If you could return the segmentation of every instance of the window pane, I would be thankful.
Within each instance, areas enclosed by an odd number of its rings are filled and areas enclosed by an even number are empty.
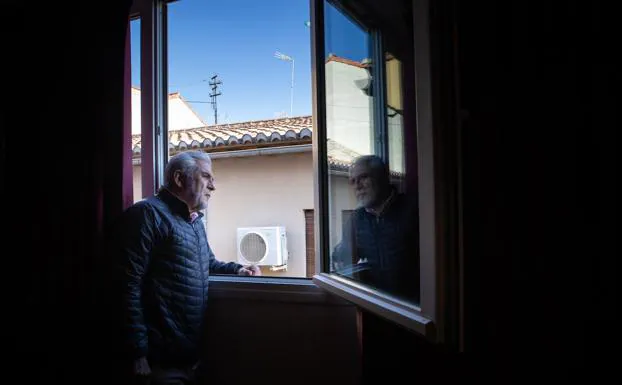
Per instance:
[[[385,64],[386,94],[386,105],[387,123],[389,154],[389,166],[393,182],[400,192],[405,192],[406,181],[405,180],[406,171],[405,156],[403,114],[402,100],[403,95],[401,78],[402,74],[402,65],[400,60],[391,53],[385,55],[386,60]]]
[[[141,20],[137,18],[130,21],[130,45],[131,86],[131,123],[132,147],[133,198],[135,202],[142,199],[141,167],[140,164],[141,157],[140,153],[141,141],[141,116],[140,77],[141,38],[140,40]]]
[[[384,85],[381,79],[374,79],[374,57],[389,57],[372,51],[379,34],[365,29],[326,1],[325,11],[326,83],[326,102],[327,158],[329,173],[329,194],[330,271],[347,278],[364,283],[392,295],[417,301],[419,283],[416,198],[404,195],[405,168],[402,111],[401,69],[398,59],[385,60]],[[387,101],[380,114],[374,115],[375,108],[381,99]],[[388,154],[382,154],[384,143],[388,143]],[[387,128],[383,128],[386,120]]]
[[[370,43],[370,35],[360,26],[348,18],[327,2],[325,9],[325,38],[326,60],[325,70],[326,86],[326,118],[329,182],[330,249],[339,245],[343,232],[344,214],[356,207],[356,198],[349,184],[348,169],[357,156],[372,154],[374,150],[373,113],[373,101],[370,91],[371,81],[369,66],[371,60]],[[350,257],[335,253],[330,263],[334,269],[351,262]]]
[[[314,206],[311,109],[310,30],[305,22],[310,19],[308,0],[255,2],[243,0],[186,0],[168,4],[168,120],[170,156],[193,149],[210,153],[216,189],[209,199],[209,207],[203,211],[209,243],[217,259],[224,262],[255,263],[260,267],[263,276],[308,278],[315,273],[313,210]]]

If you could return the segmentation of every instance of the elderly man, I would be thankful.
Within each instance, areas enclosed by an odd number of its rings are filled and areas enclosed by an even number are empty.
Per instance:
[[[390,174],[388,168],[381,158],[373,155],[367,155],[356,159],[350,171],[350,184],[353,188],[359,205],[344,227],[341,242],[336,246],[332,256],[333,266],[337,272],[371,285],[386,292],[418,302],[419,284],[418,231],[418,218],[416,197],[411,197],[397,192],[390,182]]]
[[[133,362],[133,373],[140,378],[149,379],[152,384],[189,383],[193,380],[203,342],[204,322],[207,300],[209,275],[213,273],[247,275],[260,275],[260,270],[255,266],[245,266],[232,262],[225,263],[216,259],[208,243],[201,210],[207,207],[208,200],[215,189],[211,158],[206,153],[197,151],[179,153],[171,158],[166,166],[164,185],[156,195],[136,203],[125,212],[121,219],[115,242],[115,252],[120,258],[118,279],[121,284],[126,350]]]

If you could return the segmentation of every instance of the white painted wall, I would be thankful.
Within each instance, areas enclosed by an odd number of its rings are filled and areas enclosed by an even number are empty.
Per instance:
[[[131,129],[132,135],[141,134],[141,96],[140,98],[141,93],[139,89],[132,87],[131,90],[131,120],[132,118],[131,125],[132,123]]]
[[[207,125],[196,112],[192,109],[190,105],[185,102],[178,93],[169,94],[168,103],[168,130],[176,130],[200,127]],[[141,92],[139,89],[132,87],[131,92],[132,116],[132,135],[141,133]]]
[[[391,170],[396,172],[405,173],[405,154],[403,126],[403,116],[398,114],[388,118],[387,126],[389,145],[389,165]]]
[[[405,155],[403,127],[403,116],[400,114],[395,114],[395,109],[402,110],[403,106],[403,90],[401,77],[402,75],[402,66],[400,60],[395,59],[386,61],[387,102],[392,109],[388,108],[388,113],[395,116],[388,116],[389,154],[389,165],[391,170],[402,173],[406,172],[405,167]]]
[[[326,65],[326,93],[327,137],[362,155],[374,153],[373,132],[374,128],[373,117],[373,100],[354,84],[355,80],[367,78],[367,71],[363,68],[336,61],[329,61]],[[401,114],[387,119],[389,139],[389,162],[391,171],[404,172],[404,150],[403,123]],[[389,100],[395,108],[401,108],[401,84],[399,79],[400,67],[396,60],[391,60],[388,66],[390,87]]]
[[[132,165],[133,173],[133,196],[134,202],[136,202],[142,199],[142,195],[141,166],[139,165],[134,165],[133,167]]]
[[[281,272],[272,272],[267,268],[262,269],[264,275],[306,277],[305,225],[304,210],[314,208],[314,190],[311,152],[277,155],[257,156],[242,158],[213,159],[213,168],[216,181],[216,190],[210,201],[207,213],[207,228],[210,244],[217,258],[224,261],[237,261],[237,227],[274,226],[282,226],[286,227],[289,253],[288,270]]]
[[[312,156],[311,152],[276,155],[257,156],[238,158],[213,159],[213,168],[216,181],[216,190],[210,201],[206,216],[206,223],[209,242],[218,259],[225,261],[237,261],[237,228],[259,226],[286,226],[289,254],[288,271],[274,272],[262,267],[263,275],[291,277],[306,277],[305,209],[314,209],[314,189]],[[330,250],[341,240],[342,226],[342,210],[355,208],[356,202],[354,194],[345,175],[332,175],[330,179]],[[141,200],[141,167],[133,165],[134,201]]]
[[[356,199],[353,188],[349,185],[347,176],[337,176],[333,175],[330,179],[329,184],[329,196],[330,224],[330,251],[332,252],[337,243],[341,241],[342,235],[342,210],[352,210],[356,208]]]
[[[362,155],[371,154],[373,150],[372,124],[373,120],[372,99],[355,86],[354,80],[365,79],[367,75],[366,69],[335,61],[329,61],[326,65],[326,97],[327,137],[341,144]]]
[[[206,126],[206,124],[192,108],[189,104],[186,103],[178,93],[169,95],[168,110],[168,118],[169,130],[176,130],[200,127]]]

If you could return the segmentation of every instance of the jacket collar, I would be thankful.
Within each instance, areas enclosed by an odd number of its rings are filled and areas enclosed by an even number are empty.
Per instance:
[[[391,191],[389,195],[383,202],[379,207],[377,210],[369,209],[365,209],[368,213],[372,214],[378,217],[383,215],[392,204],[396,197],[396,192],[395,188],[391,188]]]
[[[187,204],[180,199],[174,194],[166,188],[161,188],[157,195],[157,197],[167,204],[171,209],[172,212],[179,215],[186,220],[190,222],[194,222],[197,218],[201,218],[204,214],[201,212],[191,213],[189,212]]]

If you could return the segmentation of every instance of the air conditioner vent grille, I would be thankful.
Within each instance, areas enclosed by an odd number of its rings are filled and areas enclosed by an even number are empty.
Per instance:
[[[242,237],[240,244],[240,251],[243,258],[252,263],[259,263],[266,255],[267,251],[267,247],[266,242],[262,236],[256,233],[247,233]]]

